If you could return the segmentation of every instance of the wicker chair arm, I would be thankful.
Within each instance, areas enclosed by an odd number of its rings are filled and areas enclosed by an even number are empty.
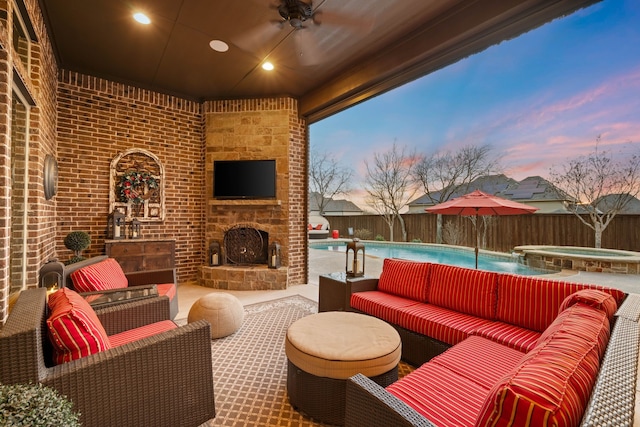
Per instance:
[[[81,413],[82,426],[124,426],[131,425],[176,426],[196,426],[214,417],[215,413],[210,336],[210,324],[205,321],[198,321],[179,328],[50,368],[43,384],[53,387],[72,401],[75,409]]]
[[[400,400],[389,393],[382,387],[362,374],[357,374],[347,380],[345,420],[345,427],[372,427],[405,426],[436,427],[430,421]]]
[[[148,298],[136,301],[128,302],[96,310],[96,313],[108,336],[149,324],[170,319],[170,302],[167,296],[158,297]]]
[[[173,269],[166,269],[130,272],[125,274],[128,280],[129,286],[133,286],[155,284],[177,283],[176,280],[176,271],[174,267]]]
[[[370,278],[368,279],[364,279],[356,280],[351,282],[351,291],[352,293],[376,290],[378,285],[378,278]]]

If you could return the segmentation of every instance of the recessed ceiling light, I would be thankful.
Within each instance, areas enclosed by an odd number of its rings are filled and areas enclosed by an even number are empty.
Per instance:
[[[229,47],[228,44],[220,40],[211,40],[209,43],[210,47],[214,50],[218,52],[224,52],[228,51]]]
[[[262,68],[265,70],[270,71],[274,69],[274,65],[270,62],[267,61],[262,64]]]
[[[144,13],[138,12],[133,15],[134,19],[139,23],[147,25],[151,23],[151,22],[150,18],[145,15]]]

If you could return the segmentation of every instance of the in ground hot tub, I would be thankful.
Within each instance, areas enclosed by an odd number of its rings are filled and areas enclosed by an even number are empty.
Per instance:
[[[530,267],[554,270],[568,269],[582,271],[627,274],[640,274],[640,253],[621,250],[566,246],[543,246],[532,245],[528,246],[518,246],[514,248],[514,252],[520,255],[526,265]]]

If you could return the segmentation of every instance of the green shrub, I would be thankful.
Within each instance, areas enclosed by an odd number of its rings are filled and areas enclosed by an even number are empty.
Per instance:
[[[378,241],[385,241],[385,239],[382,235],[378,234],[377,236],[376,234],[375,240]]]
[[[356,237],[362,240],[369,240],[373,237],[373,233],[370,230],[366,229],[358,229],[354,230],[354,237]]]
[[[80,256],[79,256],[74,256],[68,260],[63,263],[66,265],[68,265],[82,261],[88,258]]]
[[[89,234],[83,231],[73,231],[66,236],[64,240],[64,244],[66,248],[74,252],[74,257],[66,263],[67,265],[85,259],[84,257],[81,257],[81,252],[87,248],[91,243],[91,239]]]
[[[63,426],[68,427],[80,426],[78,413],[74,412],[70,401],[56,391],[41,384],[16,384],[12,385],[0,385],[0,417],[3,421],[3,426],[12,427],[24,426],[43,427]]]
[[[411,242],[414,243],[422,243],[422,240],[418,238],[415,238],[414,240],[413,238]]]

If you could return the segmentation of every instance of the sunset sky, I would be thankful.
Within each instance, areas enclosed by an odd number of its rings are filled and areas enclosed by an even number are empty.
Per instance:
[[[310,128],[311,150],[326,151],[355,169],[355,191],[348,198],[364,209],[362,184],[365,173],[364,159],[372,159],[373,154],[387,151],[393,143],[428,154],[441,150],[452,150],[465,145],[491,145],[495,154],[501,154],[505,174],[518,180],[534,175],[548,177],[551,166],[560,166],[566,159],[590,153],[594,148],[596,139],[601,134],[601,147],[613,152],[637,150],[640,143],[640,0],[606,0],[511,40],[499,44],[450,66],[314,124]]]

